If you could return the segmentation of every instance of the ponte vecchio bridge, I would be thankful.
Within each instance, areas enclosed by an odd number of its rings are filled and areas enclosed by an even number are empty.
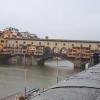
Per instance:
[[[81,66],[81,64],[90,60],[92,54],[98,51],[100,51],[100,41],[94,41],[72,40],[65,40],[49,39],[36,39],[20,38],[2,38],[0,41],[1,45],[0,56],[1,60],[3,58],[5,59],[6,57],[6,61],[12,57],[19,56],[21,56],[22,59],[27,60],[27,57],[31,59],[33,57],[34,57],[38,64],[44,64],[45,61],[52,58],[56,57],[60,57],[60,58],[68,60],[74,63],[75,66],[77,67]]]
[[[19,32],[19,31],[12,28],[5,30],[0,33],[0,61],[5,62],[6,62],[10,59],[14,57],[17,57],[19,62],[23,62],[23,60],[25,65],[27,61],[28,62],[32,63],[33,59],[34,60],[39,64],[44,64],[45,61],[52,58],[57,57],[68,60],[72,62],[73,62],[76,67],[80,67],[83,63],[89,61],[93,53],[100,51],[100,41],[96,41],[80,40],[70,40],[52,39],[47,39],[49,38],[43,39],[37,38],[36,36],[34,37],[30,36],[26,37],[24,37],[20,34],[23,32]],[[22,33],[26,34],[25,32]],[[16,36],[15,34],[16,32]]]

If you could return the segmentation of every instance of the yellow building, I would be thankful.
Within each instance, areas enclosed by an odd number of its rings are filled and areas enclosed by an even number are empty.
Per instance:
[[[96,41],[74,40],[69,40],[53,39],[44,39],[24,37],[21,36],[21,32],[20,32],[17,30],[12,28],[8,29],[10,28],[3,30],[3,35],[0,36],[0,46],[1,50],[3,47],[4,51],[13,50],[18,51],[18,48],[21,52],[23,50],[30,54],[33,53],[31,54],[38,55],[42,55],[43,53],[43,48],[48,47],[55,53],[61,53],[66,54],[70,57],[75,57],[76,55],[81,53],[83,57],[84,58],[88,58],[90,57],[92,53],[96,52],[98,49],[100,52],[100,41]],[[21,37],[18,37],[17,35],[20,34],[19,36]],[[29,33],[28,34],[30,37]]]

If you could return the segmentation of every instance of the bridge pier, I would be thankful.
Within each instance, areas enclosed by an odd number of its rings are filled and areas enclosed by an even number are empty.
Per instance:
[[[37,63],[37,62],[34,56],[32,55],[28,55],[22,54],[24,55],[15,55],[10,57],[9,59],[9,63],[12,64],[26,65],[36,65]]]
[[[9,63],[9,58],[12,56],[10,54],[6,55],[4,55],[0,54],[0,64],[5,64]]]
[[[31,57],[31,65],[37,65],[37,61],[35,57],[34,56],[33,54]]]
[[[37,64],[40,65],[44,65],[45,60],[44,62],[44,60],[41,60],[37,61]]]
[[[89,60],[87,59],[83,59],[82,57],[78,56],[75,57],[77,58],[67,56],[66,54],[66,56],[61,54],[56,54],[51,52],[47,52],[45,49],[45,53],[44,51],[43,55],[37,55],[35,56],[31,54],[32,55],[28,54],[15,54],[13,55],[9,54],[8,57],[9,55],[8,59],[7,57],[7,53],[5,57],[6,57],[5,59],[7,60],[3,60],[6,62],[9,58],[10,60],[8,61],[12,64],[16,64],[27,65],[44,65],[45,61],[54,57],[61,57],[63,59],[64,58],[69,61],[73,62],[74,66],[74,69],[85,69],[86,60],[87,61]]]
[[[15,63],[20,64],[21,62],[21,57],[17,55],[16,58],[17,62]]]
[[[35,57],[33,56],[35,55],[23,55],[22,58],[22,64],[27,65],[37,65],[37,62]]]
[[[5,54],[7,55],[0,55],[0,64],[12,64],[25,65],[37,65],[37,58],[34,57],[34,55],[27,55],[23,54],[19,55],[15,55],[7,54],[9,55]]]

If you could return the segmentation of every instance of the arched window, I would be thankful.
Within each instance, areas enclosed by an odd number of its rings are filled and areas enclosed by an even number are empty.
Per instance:
[[[89,45],[89,48],[91,48],[91,45]]]
[[[33,44],[33,42],[30,43]]]
[[[72,44],[72,47],[74,47],[74,44]]]
[[[4,43],[4,40],[1,40],[1,43]]]
[[[63,47],[64,46],[67,44],[63,43]]]
[[[18,41],[15,42],[18,43]]]
[[[57,43],[54,44],[57,46]]]
[[[39,42],[39,45],[41,45],[41,42]]]
[[[46,44],[49,45],[49,42]]]

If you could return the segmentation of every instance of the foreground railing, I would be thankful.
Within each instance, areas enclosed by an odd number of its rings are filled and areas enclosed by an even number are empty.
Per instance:
[[[34,88],[28,91],[24,91],[18,92],[8,96],[1,98],[0,99],[1,100],[20,100],[20,98],[24,98],[24,100],[30,100],[30,98],[35,96],[38,95],[39,91],[39,89],[38,88]],[[25,92],[26,92],[26,93],[25,94]]]
[[[39,89],[37,88],[30,90],[26,92],[25,100],[30,100],[30,98],[37,95],[39,91]]]

